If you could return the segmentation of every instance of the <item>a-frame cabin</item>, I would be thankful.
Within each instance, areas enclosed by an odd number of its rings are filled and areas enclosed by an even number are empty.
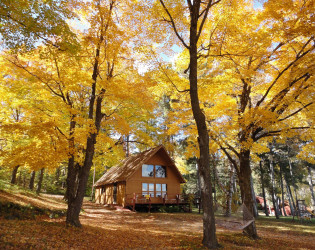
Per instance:
[[[134,207],[142,204],[156,205],[177,204],[182,203],[180,196],[181,191],[180,184],[186,182],[170,157],[163,145],[156,147],[128,157],[116,166],[109,169],[94,185],[96,189],[95,194],[96,203],[105,204],[116,204],[125,207]]]

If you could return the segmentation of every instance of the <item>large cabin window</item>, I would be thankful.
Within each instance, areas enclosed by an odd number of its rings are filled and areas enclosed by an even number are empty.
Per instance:
[[[154,177],[154,165],[149,165],[146,164],[142,165],[142,177]]]
[[[166,176],[166,167],[158,165],[156,165],[155,168],[155,177],[160,178],[165,178]]]
[[[151,177],[162,178],[166,178],[166,168],[165,166],[157,165],[151,165],[146,164],[142,165],[142,177]]]

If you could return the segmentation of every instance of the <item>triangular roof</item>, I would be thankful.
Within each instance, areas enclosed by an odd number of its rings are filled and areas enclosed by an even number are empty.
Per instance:
[[[122,181],[126,181],[130,177],[147,161],[157,153],[162,150],[168,158],[171,163],[172,163],[170,167],[172,167],[177,173],[181,183],[185,183],[185,181],[175,164],[168,154],[164,146],[162,145],[156,147],[128,157],[123,160],[117,165],[109,169],[94,185],[96,187],[108,184]]]

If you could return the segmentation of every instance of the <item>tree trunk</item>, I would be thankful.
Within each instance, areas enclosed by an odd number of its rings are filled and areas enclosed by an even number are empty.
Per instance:
[[[258,216],[257,204],[256,200],[256,196],[254,191],[253,182],[252,174],[250,180],[251,186],[251,190],[253,202],[254,203],[253,206],[254,214],[253,214],[256,219]]]
[[[278,210],[279,211],[277,204],[277,199],[275,193],[275,183],[274,174],[273,161],[274,160],[270,159],[270,175],[271,179],[272,193],[272,199],[275,215],[278,220],[279,218]]]
[[[240,163],[239,179],[239,183],[241,191],[242,200],[245,205],[254,218],[254,203],[252,198],[251,185],[250,181],[251,177],[250,158],[250,151],[248,150],[241,150],[239,157]],[[255,220],[254,222],[244,229],[244,233],[246,233],[250,238],[257,239],[258,237],[257,231],[256,229]]]
[[[40,171],[40,172],[37,188],[36,193],[39,194],[41,190],[43,178],[44,173],[44,169],[43,167]]]
[[[234,179],[235,181],[234,174],[235,176],[234,169],[234,168],[231,164],[230,174],[229,183],[229,187],[227,191],[226,206],[225,217],[230,217],[231,215],[231,211],[232,201],[233,193]]]
[[[24,170],[23,172],[23,187],[26,188],[26,181],[27,183],[26,179],[26,175]]]
[[[93,178],[92,188],[91,193],[91,202],[93,199],[94,190],[95,176],[95,166],[94,164]]]
[[[59,186],[60,178],[61,171],[61,167],[58,167],[55,172],[55,179],[58,186]]]
[[[11,180],[11,184],[16,184],[16,179],[18,168],[21,166],[18,165],[16,166],[15,166],[12,172]]]
[[[296,208],[295,202],[292,194],[290,186],[287,180],[286,178],[287,190],[289,198],[292,203],[293,207],[291,209],[291,213],[293,216],[296,212],[297,211]]]
[[[217,196],[216,191],[216,177],[215,173],[216,169],[216,166],[213,160],[214,165],[213,163],[212,175],[213,173],[213,197],[215,206],[215,210],[216,208],[217,199],[216,194]]]
[[[294,190],[295,200],[296,207],[295,207],[298,211],[298,201],[297,203],[298,199],[297,197],[296,186],[295,181],[293,175],[293,171],[291,161],[289,157],[288,159],[290,170],[290,174],[292,182],[293,190]]]
[[[261,160],[259,164],[260,170],[260,175],[261,179],[262,191],[264,202],[264,209],[266,216],[269,216],[269,213],[267,207],[266,198],[264,185],[263,172],[262,166],[262,162]]]
[[[282,204],[283,212],[284,216],[287,216],[285,209],[285,205],[284,194],[283,182],[282,173],[282,168],[280,163],[280,183],[281,187],[282,199]]]
[[[278,211],[279,215],[283,216],[284,215],[282,210],[281,209],[281,200],[277,195],[276,198],[278,209]]]
[[[105,93],[105,89],[101,89],[97,96],[96,93],[97,81],[99,74],[99,65],[101,49],[101,46],[104,41],[104,26],[102,26],[97,46],[95,52],[95,58],[93,68],[92,81],[89,105],[88,118],[93,121],[96,131],[92,133],[90,133],[87,139],[83,165],[76,164],[76,167],[72,167],[75,165],[71,162],[68,172],[69,179],[68,188],[72,191],[68,193],[68,206],[66,224],[81,227],[81,224],[79,220],[79,216],[83,201],[87,184],[89,173],[93,163],[93,158],[95,150],[96,139],[100,129],[101,123],[103,117],[102,110],[102,103]],[[111,66],[108,62],[108,68],[112,68],[107,73],[107,80],[109,80],[113,77],[113,73],[114,65]],[[114,5],[114,1],[111,1],[109,5],[109,16],[111,16]]]
[[[217,248],[218,244],[216,236],[216,230],[214,212],[213,206],[212,187],[210,168],[209,140],[209,136],[206,123],[206,118],[200,107],[199,100],[197,80],[198,78],[198,71],[197,67],[198,63],[197,50],[198,35],[197,34],[199,14],[200,4],[195,3],[191,8],[190,17],[191,15],[190,30],[190,43],[189,50],[190,58],[189,71],[190,93],[191,105],[194,118],[197,126],[198,134],[198,140],[200,155],[200,173],[201,195],[203,211],[203,238],[202,242],[205,247],[212,248]]]
[[[29,189],[32,190],[33,190],[34,186],[35,176],[36,172],[34,171],[32,171],[31,174],[29,185]]]
[[[286,183],[286,190],[287,190],[286,194],[289,202],[291,213],[292,216],[294,212],[295,211],[294,208],[293,203],[292,205],[291,197],[288,184],[286,180],[286,178],[284,178]]]
[[[308,170],[309,184],[311,194],[312,200],[312,204],[314,210],[315,207],[315,197],[314,193],[313,186],[312,174],[310,166],[308,166]]]

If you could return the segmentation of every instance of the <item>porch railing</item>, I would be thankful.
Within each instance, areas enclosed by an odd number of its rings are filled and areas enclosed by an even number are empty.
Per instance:
[[[160,199],[162,204],[164,205],[167,204],[175,204],[179,205],[179,204],[184,202],[184,200],[180,194],[166,194],[162,197],[150,197],[150,195],[142,195],[142,193],[135,193],[131,194],[126,194],[126,205],[131,206],[134,212],[136,204],[145,204],[149,205],[149,211],[150,211],[152,203],[152,198],[156,199]]]

